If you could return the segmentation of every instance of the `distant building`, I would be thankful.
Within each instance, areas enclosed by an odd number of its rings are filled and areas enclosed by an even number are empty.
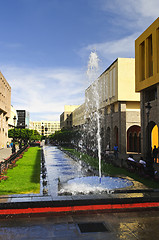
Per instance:
[[[48,136],[55,133],[55,132],[60,130],[60,122],[58,121],[31,121],[30,123],[30,127],[31,125],[33,130],[37,130],[38,131],[40,135]]]
[[[25,128],[29,128],[29,122],[30,116],[29,112],[28,112],[25,110],[17,110],[17,127]]]
[[[61,130],[63,128],[71,128],[72,126],[72,112],[80,106],[81,105],[65,105],[64,107],[64,111],[60,116],[60,126]]]
[[[10,129],[14,128],[14,122],[13,118],[16,117],[15,126],[17,126],[17,112],[15,108],[11,105],[11,108],[10,117],[8,121],[8,129]]]
[[[7,146],[8,132],[8,121],[10,116],[11,108],[11,88],[7,81],[4,77],[0,71],[0,149],[3,148],[5,148]]]
[[[85,107],[85,103],[81,105],[72,112],[72,126],[78,128],[82,128],[80,127],[84,126],[85,122],[85,116],[86,118],[85,112],[86,114]]]
[[[140,105],[141,109],[141,147],[143,155],[146,155],[147,150],[153,148],[155,144],[158,148],[159,123],[159,17],[135,40],[135,71],[136,71],[135,75],[136,91],[141,93],[141,103]],[[147,111],[149,106],[149,111]]]

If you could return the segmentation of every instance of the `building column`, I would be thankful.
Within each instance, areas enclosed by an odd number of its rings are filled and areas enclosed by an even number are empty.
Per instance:
[[[147,136],[146,138],[147,119],[145,109],[145,92],[143,91],[141,91],[140,96],[140,104],[141,114],[140,112],[141,116],[141,152],[144,158],[146,157],[147,149],[146,151],[147,147]]]
[[[118,105],[118,109],[119,125],[118,133],[119,139],[119,152],[122,154],[126,154],[126,144],[127,140],[125,139],[127,139],[126,124],[126,103],[122,102],[119,102]]]

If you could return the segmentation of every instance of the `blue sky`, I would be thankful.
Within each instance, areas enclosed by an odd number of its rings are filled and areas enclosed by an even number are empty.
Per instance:
[[[90,53],[95,50],[100,60],[100,74],[118,57],[135,57],[134,40],[158,17],[159,9],[159,4],[158,0],[89,0],[0,0],[1,12],[1,16],[0,27],[1,31],[0,46],[0,70],[12,88],[12,105],[17,109],[25,109],[30,112],[31,120],[59,120],[60,115],[64,109],[64,105],[77,105],[84,103],[84,91],[88,86],[88,81],[86,73]]]

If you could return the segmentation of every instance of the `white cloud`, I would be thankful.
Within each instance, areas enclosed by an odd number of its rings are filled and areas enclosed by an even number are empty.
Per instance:
[[[159,0],[146,1],[148,0],[115,0],[111,1],[107,0],[98,0],[98,7],[107,14],[109,11],[109,17],[107,21],[109,25],[112,30],[112,41],[110,35],[108,41],[106,36],[106,41],[100,42],[96,42],[87,46],[79,51],[79,54],[83,57],[88,56],[89,51],[96,51],[99,57],[107,67],[117,58],[121,57],[128,58],[135,58],[135,41],[142,32],[158,17],[159,9]]]
[[[109,11],[119,17],[117,22],[115,18],[114,24],[122,24],[124,23],[121,19],[125,19],[125,25],[130,26],[131,26],[136,29],[139,28],[143,29],[144,28],[148,28],[146,27],[152,23],[158,16],[159,10],[159,4],[158,0],[150,0],[152,1],[144,0],[115,0],[111,1],[105,0],[99,0],[101,9],[105,11]]]
[[[84,100],[84,85],[83,83],[84,79],[84,75],[80,70],[76,69],[49,69],[45,68],[35,69],[23,68],[8,66],[1,66],[1,71],[11,86],[12,90],[12,105],[17,109],[27,109],[30,113],[32,119],[32,115],[35,120],[59,120],[60,115],[64,109],[64,105],[75,105],[82,104]],[[51,118],[52,119],[47,119],[47,117]]]
[[[83,50],[86,51],[91,51],[92,49],[96,49],[96,50],[100,55],[101,56],[112,61],[119,57],[134,57],[135,55],[135,39],[137,38],[138,34],[137,33],[118,40],[110,41],[102,43],[96,43],[88,46]]]

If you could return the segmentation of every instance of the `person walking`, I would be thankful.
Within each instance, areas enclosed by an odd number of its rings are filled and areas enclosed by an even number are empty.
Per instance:
[[[116,160],[118,157],[118,148],[117,144],[115,144],[114,149],[114,154]]]
[[[152,154],[153,154],[153,162],[156,163],[157,163],[158,149],[158,147],[157,149],[155,144],[154,147]]]

